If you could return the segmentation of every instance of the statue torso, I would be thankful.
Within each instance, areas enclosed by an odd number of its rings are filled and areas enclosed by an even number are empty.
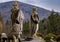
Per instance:
[[[37,14],[35,15],[31,15],[31,20],[35,23],[37,24],[39,20],[39,18]]]
[[[16,18],[18,17],[19,10],[16,10],[12,9],[11,20],[12,18],[12,24],[16,23],[19,24],[19,23]]]

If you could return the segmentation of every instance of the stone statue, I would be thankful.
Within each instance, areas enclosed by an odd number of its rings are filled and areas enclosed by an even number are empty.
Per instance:
[[[19,38],[20,38],[20,35],[22,35],[23,25],[24,15],[21,9],[19,9],[17,0],[14,4],[14,8],[11,10],[12,14],[11,15],[12,27],[13,35],[14,35]]]
[[[30,28],[31,32],[30,33],[31,37],[36,37],[36,34],[38,30],[39,26],[38,27],[39,23],[39,19],[37,11],[37,8],[34,7],[33,10],[33,12],[30,18],[31,22],[30,20]]]
[[[1,42],[7,42],[7,37],[6,33],[2,33],[1,36]]]

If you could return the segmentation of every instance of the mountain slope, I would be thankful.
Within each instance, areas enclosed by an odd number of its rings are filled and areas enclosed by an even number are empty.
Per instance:
[[[37,7],[38,9],[38,14],[40,18],[40,19],[47,18],[50,14],[51,12],[49,10],[43,9],[43,8],[31,5],[25,3],[19,2],[19,7],[23,12],[25,16],[25,20],[27,20],[32,13],[32,9],[33,7]],[[2,14],[3,17],[4,15],[4,20],[8,20],[9,19],[10,21],[11,10],[13,7],[14,1],[9,1],[11,2],[0,3],[0,11]]]

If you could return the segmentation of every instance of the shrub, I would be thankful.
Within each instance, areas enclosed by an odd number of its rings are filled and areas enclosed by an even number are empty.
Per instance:
[[[60,35],[58,35],[56,39],[58,41],[56,42],[60,42]]]
[[[39,33],[36,33],[37,36],[40,37],[44,38],[43,34]]]
[[[46,35],[44,39],[47,41],[45,42],[49,42],[50,40],[51,39],[56,40],[57,36],[52,33],[50,33]]]

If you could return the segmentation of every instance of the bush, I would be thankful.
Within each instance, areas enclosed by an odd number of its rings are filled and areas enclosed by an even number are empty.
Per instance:
[[[36,33],[37,36],[40,37],[44,38],[43,34],[39,33]]]
[[[60,35],[58,35],[56,39],[58,41],[56,42],[60,42]]]
[[[57,36],[52,33],[48,33],[50,34],[46,35],[44,39],[47,41],[45,42],[50,42],[50,39],[56,40]]]
[[[44,39],[47,41],[45,42],[49,42],[50,41],[50,37],[46,36]]]

